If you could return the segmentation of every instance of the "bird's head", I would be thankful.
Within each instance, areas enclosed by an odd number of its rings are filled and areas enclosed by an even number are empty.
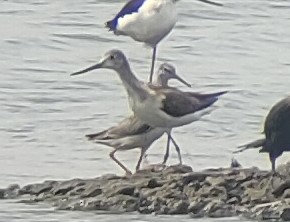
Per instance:
[[[164,63],[160,65],[158,72],[158,76],[161,81],[160,84],[162,85],[166,85],[169,79],[175,79],[179,81],[185,85],[189,87],[191,87],[191,84],[190,84],[180,77],[176,72],[176,70],[174,66],[168,63]]]
[[[94,65],[85,69],[81,70],[77,72],[72,73],[71,75],[77,75],[81,74],[97,69],[110,69],[117,70],[119,69],[126,64],[128,64],[127,60],[123,52],[119,50],[114,49],[105,53],[104,55],[97,64]]]

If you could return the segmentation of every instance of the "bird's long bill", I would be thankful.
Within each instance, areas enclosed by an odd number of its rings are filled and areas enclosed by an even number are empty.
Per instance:
[[[175,78],[179,81],[185,85],[189,87],[191,87],[191,84],[190,84],[183,79],[181,77],[176,74],[175,73]]]
[[[89,72],[90,71],[101,68],[102,67],[102,63],[101,62],[99,63],[94,65],[88,68],[75,72],[69,75],[72,75],[70,76],[78,75]]]
[[[223,4],[215,2],[208,0],[198,0],[198,1],[209,4],[217,6],[223,6]]]

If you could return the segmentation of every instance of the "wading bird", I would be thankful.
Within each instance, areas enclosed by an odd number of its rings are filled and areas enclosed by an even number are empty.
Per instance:
[[[158,43],[166,36],[168,35],[175,25],[177,20],[177,15],[176,4],[177,0],[129,0],[124,6],[117,14],[112,20],[106,22],[105,25],[109,30],[114,32],[114,34],[128,36],[137,41],[144,43],[153,49],[149,82],[152,82],[152,78],[153,74],[157,48]],[[222,6],[222,4],[217,3],[207,0],[197,0],[202,2],[218,6]]]
[[[205,93],[189,92],[185,92],[185,94],[189,96],[199,100],[203,100],[207,99],[210,100],[218,97],[228,92],[226,91],[220,91],[222,92],[210,93]],[[176,72],[176,70],[172,65],[166,69],[160,69],[158,73],[158,78],[162,78],[163,75],[165,79],[167,75],[168,76],[178,76]],[[171,130],[168,134],[167,142],[167,146],[166,150],[162,164],[164,165],[166,163],[169,156],[169,148],[171,135]],[[172,142],[175,146],[175,147],[179,147],[173,139]],[[166,82],[164,81],[159,81],[162,82]],[[164,86],[165,88],[165,85]],[[180,163],[181,165],[181,162]]]
[[[140,148],[141,150],[140,156],[136,166],[136,172],[140,169],[141,162],[145,153],[154,141],[161,137],[164,134],[165,130],[164,128],[157,128],[151,127],[143,122],[133,115],[129,116],[116,125],[106,130],[97,133],[86,135],[87,138],[97,143],[106,145],[115,148],[110,154],[110,156],[126,173],[128,175],[132,174],[130,170],[115,157],[115,153],[118,151],[124,151],[133,149]],[[177,75],[175,71],[170,71],[175,68],[169,64],[165,63],[160,66],[157,74],[157,78],[154,85],[158,86],[167,87],[169,79],[175,79],[190,87],[191,85]],[[176,146],[180,164],[182,163],[180,151],[178,146]],[[167,143],[167,149],[169,149],[169,143]],[[161,164],[166,164],[167,158],[166,157],[166,161]]]
[[[115,71],[119,76],[127,92],[130,106],[135,116],[145,123],[152,127],[156,127],[165,128],[167,135],[173,140],[172,136],[170,134],[172,128],[185,125],[198,120],[205,115],[209,114],[216,108],[212,106],[218,99],[218,97],[205,97],[192,94],[189,92],[184,92],[172,87],[168,87],[152,86],[150,87],[137,79],[137,78],[133,73],[125,56],[120,50],[109,50],[98,63],[88,68],[71,74],[72,75],[78,75],[97,69],[110,69]]]

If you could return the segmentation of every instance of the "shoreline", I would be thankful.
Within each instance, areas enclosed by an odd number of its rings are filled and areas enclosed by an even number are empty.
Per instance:
[[[94,178],[82,179],[77,178],[68,180],[49,180],[41,183],[29,184],[24,186],[12,185],[0,190],[0,204],[2,199],[15,199],[20,202],[27,203],[45,202],[59,210],[100,211],[106,211],[113,213],[137,212],[144,214],[188,215],[193,218],[210,217],[220,218],[241,216],[253,219],[265,220],[269,219],[284,220],[290,220],[290,162],[280,166],[277,170],[278,175],[274,175],[270,172],[253,168],[220,168],[210,169],[194,172],[190,166],[170,166],[162,171],[155,172],[151,169],[146,169],[127,177],[108,174]]]

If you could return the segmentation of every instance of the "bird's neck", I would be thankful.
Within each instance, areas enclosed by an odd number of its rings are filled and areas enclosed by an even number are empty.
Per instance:
[[[130,99],[135,98],[136,98],[141,101],[145,100],[147,97],[148,93],[144,87],[144,83],[143,85],[136,77],[133,73],[128,65],[126,69],[121,69],[121,71],[118,71],[120,78],[127,92]]]
[[[162,74],[158,75],[158,76],[156,80],[156,83],[155,84],[159,86],[166,87],[168,84],[168,78],[167,78]]]

